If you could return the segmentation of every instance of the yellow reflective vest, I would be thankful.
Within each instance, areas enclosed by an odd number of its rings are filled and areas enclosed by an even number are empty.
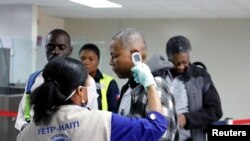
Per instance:
[[[107,112],[108,108],[107,93],[110,82],[114,79],[110,76],[105,74],[102,74],[103,76],[102,80],[101,78],[100,81],[101,97],[103,98],[101,99],[102,105],[102,110],[106,110]]]

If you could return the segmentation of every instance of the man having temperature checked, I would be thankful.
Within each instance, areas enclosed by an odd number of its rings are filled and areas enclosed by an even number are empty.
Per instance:
[[[135,29],[126,29],[114,35],[111,41],[110,49],[110,53],[111,57],[110,64],[113,70],[119,78],[124,79],[128,79],[128,82],[122,87],[121,91],[121,95],[118,104],[117,113],[123,115],[133,117],[145,117],[148,112],[148,99],[151,97],[148,97],[148,92],[146,88],[147,86],[152,85],[156,88],[157,92],[156,94],[161,98],[161,102],[163,106],[163,112],[164,116],[168,119],[168,123],[165,125],[167,129],[166,133],[162,136],[161,140],[168,141],[172,141],[178,139],[176,135],[177,129],[177,116],[175,110],[173,97],[166,83],[164,78],[160,72],[165,72],[164,70],[168,69],[173,65],[161,56],[153,56],[145,65],[146,55],[147,57],[146,48],[146,44],[143,35]],[[141,74],[139,70],[144,70],[145,74]],[[138,81],[143,79],[143,83],[139,84]]]

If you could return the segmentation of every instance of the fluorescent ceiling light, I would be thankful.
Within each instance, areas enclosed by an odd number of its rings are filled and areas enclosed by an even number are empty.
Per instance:
[[[121,8],[122,6],[122,5],[108,1],[109,0],[70,0],[70,1],[80,4],[88,6],[94,8]]]

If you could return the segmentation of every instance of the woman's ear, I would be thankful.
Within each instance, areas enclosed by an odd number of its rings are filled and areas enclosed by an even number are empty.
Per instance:
[[[83,95],[84,91],[84,87],[80,86],[79,85],[77,89],[77,93],[81,98]]]
[[[80,86],[77,88],[77,92],[78,94],[82,99],[83,101],[84,99],[85,103],[86,105],[88,100],[87,95],[87,88],[82,86]]]

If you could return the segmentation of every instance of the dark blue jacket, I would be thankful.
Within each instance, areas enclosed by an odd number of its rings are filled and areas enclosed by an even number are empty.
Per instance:
[[[220,119],[223,115],[221,103],[219,95],[216,89],[209,73],[204,69],[198,67],[194,65],[190,65],[186,73],[183,74],[184,82],[187,91],[189,110],[189,112],[184,114],[186,116],[187,122],[185,128],[191,130],[191,134],[193,141],[205,141],[206,139],[205,133],[204,130],[207,126]]]

